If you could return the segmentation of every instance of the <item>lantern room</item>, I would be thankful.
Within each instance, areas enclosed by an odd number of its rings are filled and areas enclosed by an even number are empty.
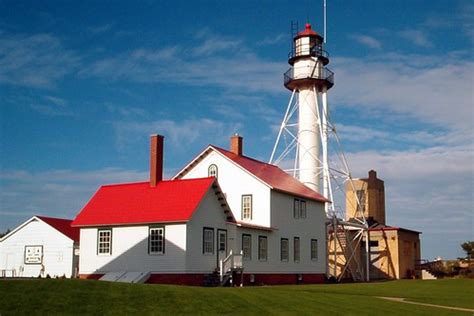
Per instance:
[[[289,55],[289,64],[292,65],[295,63],[295,60],[301,57],[310,57],[308,56],[317,57],[325,65],[329,64],[328,54],[323,49],[323,37],[311,29],[311,24],[306,23],[305,30],[301,31],[294,37],[292,50]]]

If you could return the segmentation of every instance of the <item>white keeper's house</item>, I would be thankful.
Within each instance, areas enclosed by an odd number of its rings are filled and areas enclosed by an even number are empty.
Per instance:
[[[78,258],[77,251],[79,247],[79,229],[70,226],[72,220],[40,216],[34,216],[25,222],[0,239],[0,277],[45,277],[49,275],[51,277],[75,277],[77,272]]]
[[[139,282],[204,285],[215,277],[223,283],[227,281],[248,284],[271,284],[316,283],[323,282],[326,272],[326,240],[324,203],[326,199],[277,167],[243,155],[243,139],[237,135],[232,137],[230,151],[210,145],[170,180],[162,180],[163,158],[163,136],[156,135],[151,137],[150,180],[146,182],[105,185],[100,188],[77,216],[71,225],[80,228],[80,277],[85,278]]]

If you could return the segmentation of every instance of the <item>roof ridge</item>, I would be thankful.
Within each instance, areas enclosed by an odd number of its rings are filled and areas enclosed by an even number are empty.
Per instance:
[[[41,219],[45,218],[43,219],[52,219],[61,220],[68,221],[72,221],[73,219],[62,218],[56,217],[47,216],[39,215],[35,215],[33,216]]]
[[[225,149],[218,146],[217,146],[210,144],[209,146],[213,147],[216,149],[222,150],[226,152],[231,153],[237,156],[245,158],[256,162],[281,169],[277,166],[273,164],[267,163],[263,161],[247,156],[243,155],[237,155],[231,151]]]
[[[135,185],[146,184],[150,182],[148,181],[142,181],[138,182],[128,182],[120,183],[106,184],[99,186],[102,187],[111,187],[122,186]],[[215,177],[202,177],[200,178],[178,179],[170,179],[159,181],[157,184],[165,182],[176,182],[183,181],[181,182],[188,181],[196,181],[214,178]]]

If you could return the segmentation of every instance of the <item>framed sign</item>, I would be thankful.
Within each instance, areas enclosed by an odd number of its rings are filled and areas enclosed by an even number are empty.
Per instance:
[[[31,246],[25,246],[25,252],[24,263],[27,264],[42,264],[43,254],[43,246],[41,245],[33,245]]]

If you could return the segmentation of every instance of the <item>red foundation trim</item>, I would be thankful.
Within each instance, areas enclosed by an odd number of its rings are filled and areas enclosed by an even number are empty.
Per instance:
[[[325,274],[254,274],[244,273],[243,278],[243,283],[245,286],[258,285],[273,285],[296,284],[319,284],[325,282]],[[149,279],[145,282],[152,284],[170,284],[196,286],[203,286],[207,274],[151,274]],[[80,274],[79,278],[84,279],[93,279],[98,280],[105,274]],[[241,277],[238,273],[234,277],[234,286],[240,286]],[[252,281],[252,275],[254,276]]]
[[[205,277],[206,274],[151,274],[150,278],[145,283],[162,284],[188,285],[195,286],[203,286]]]
[[[80,274],[79,277],[81,279],[90,279],[97,280],[101,278],[104,274]]]
[[[243,280],[244,285],[273,285],[296,284],[319,284],[325,282],[325,274],[247,274],[244,273]],[[240,280],[240,276],[237,276],[235,280],[235,284],[239,284]],[[251,282],[252,276],[253,275],[253,282]]]

